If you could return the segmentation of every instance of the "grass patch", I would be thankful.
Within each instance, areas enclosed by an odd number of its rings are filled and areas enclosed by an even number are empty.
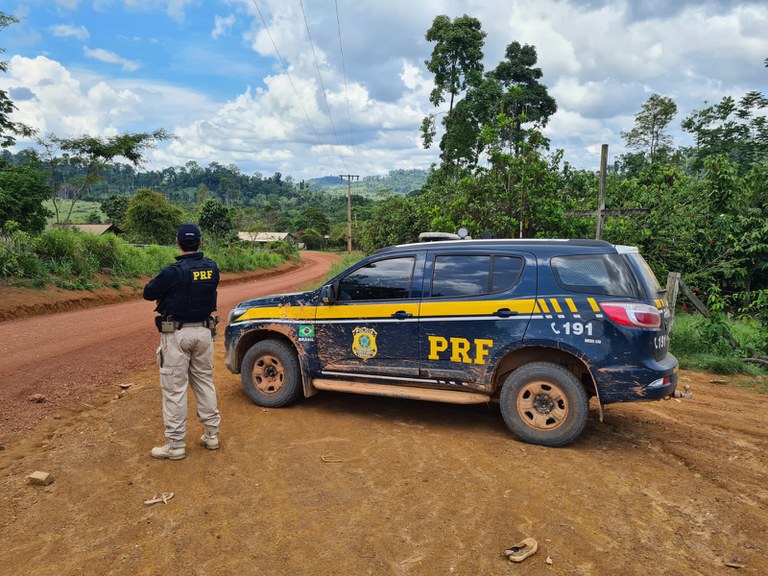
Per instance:
[[[75,224],[87,224],[94,213],[101,223],[105,223],[108,219],[107,215],[101,211],[101,202],[94,201],[78,200],[75,204],[70,217],[70,223]],[[72,200],[57,200],[59,217],[63,221],[69,211],[72,204]],[[53,214],[55,213],[54,206],[52,200],[48,199],[43,201],[43,206]],[[54,215],[49,218],[49,224],[56,224],[56,219]]]
[[[54,228],[35,237],[20,230],[0,239],[0,279],[11,285],[41,287],[51,284],[69,290],[90,290],[103,286],[119,287],[124,284],[134,287],[139,284],[139,279],[154,276],[163,268],[173,263],[179,252],[176,246],[135,246],[112,234],[98,236],[67,228]],[[293,246],[264,250],[254,250],[251,246],[235,245],[207,246],[206,255],[216,260],[222,272],[240,272],[265,268],[273,268],[298,253]]]
[[[755,320],[750,319],[738,320],[721,318],[717,320],[716,330],[712,328],[712,322],[700,315],[680,314],[675,317],[670,343],[670,351],[679,359],[681,368],[726,375],[746,374],[758,377],[765,376],[766,371],[757,365],[743,362],[743,358],[748,355],[747,348],[753,349],[760,354],[766,354],[766,333],[768,329]],[[726,337],[728,332],[739,345],[739,350],[734,349]]]
[[[754,380],[741,380],[735,383],[737,386],[759,394],[768,394],[768,378],[759,378]]]

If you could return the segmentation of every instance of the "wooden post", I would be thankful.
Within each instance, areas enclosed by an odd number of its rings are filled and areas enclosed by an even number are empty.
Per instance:
[[[671,272],[668,274],[667,285],[667,289],[666,293],[668,304],[668,308],[671,314],[669,324],[669,332],[671,334],[675,317],[675,310],[678,293],[681,274],[676,272]]]
[[[599,196],[598,209],[596,215],[596,239],[600,240],[602,236],[602,232],[605,206],[605,197],[606,175],[607,167],[608,145],[604,143],[601,148],[600,172],[599,191]]]

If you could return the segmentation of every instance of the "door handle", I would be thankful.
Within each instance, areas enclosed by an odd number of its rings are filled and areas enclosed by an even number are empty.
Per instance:
[[[498,310],[493,314],[495,315],[502,318],[507,318],[513,316],[515,316],[519,314],[517,311],[513,311],[508,308],[502,308]]]
[[[392,314],[391,317],[402,320],[402,319],[411,318],[413,317],[413,315],[404,311],[400,310]]]

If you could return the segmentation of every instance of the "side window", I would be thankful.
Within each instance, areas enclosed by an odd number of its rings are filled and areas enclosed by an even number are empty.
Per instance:
[[[517,283],[521,275],[523,268],[524,261],[521,257],[503,256],[494,256],[492,263],[492,283],[491,292],[507,291]]]
[[[405,299],[409,298],[411,282],[415,263],[415,257],[406,257],[381,260],[370,263],[363,267],[358,269],[341,279],[339,285],[339,299],[344,300],[366,300]]]
[[[641,298],[641,291],[636,278],[622,256],[617,254],[596,254],[594,255],[581,255],[557,257],[552,258],[551,265],[557,283],[563,288],[575,292]]]
[[[431,293],[432,297],[474,296],[507,290],[513,286],[519,279],[523,266],[523,258],[508,256],[473,255],[446,255],[435,257]]]

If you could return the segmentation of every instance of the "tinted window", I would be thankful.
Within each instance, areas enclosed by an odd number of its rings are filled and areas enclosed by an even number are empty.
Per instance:
[[[354,271],[342,279],[339,284],[339,299],[344,300],[370,300],[393,299],[407,299],[410,295],[410,287],[415,261],[414,257],[407,257],[376,261]]]
[[[431,297],[448,297],[480,295],[509,289],[516,283],[520,275],[523,262],[521,258],[505,256],[475,255],[448,255],[435,257],[431,293]]]
[[[583,255],[556,257],[552,258],[551,263],[556,280],[562,288],[576,292],[638,298],[642,297],[640,288],[636,277],[623,257],[617,254],[598,254],[594,255]]]
[[[506,291],[512,287],[517,283],[523,268],[523,259],[518,257],[498,256],[494,256],[492,263],[493,267],[492,280],[492,292]]]

